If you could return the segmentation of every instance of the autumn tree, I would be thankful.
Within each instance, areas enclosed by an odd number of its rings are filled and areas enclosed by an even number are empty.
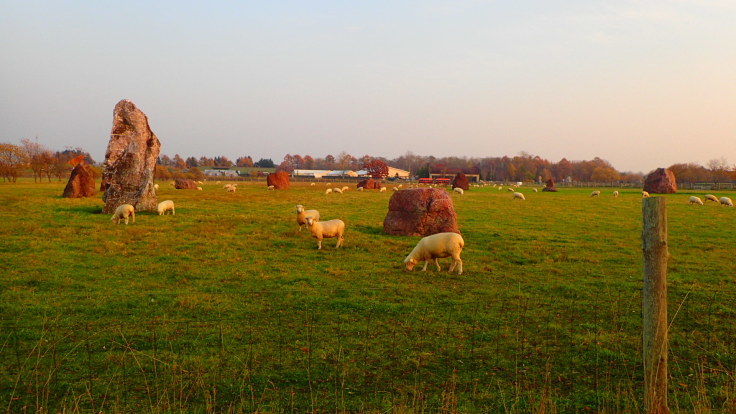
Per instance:
[[[254,164],[252,159],[251,156],[242,156],[236,159],[236,166],[239,167],[248,168],[253,167]]]
[[[187,158],[186,158],[185,162],[186,166],[186,168],[198,167],[199,165],[198,161],[195,157],[191,156]]]
[[[388,165],[384,162],[378,159],[373,159],[368,163],[363,165],[363,167],[373,179],[380,179],[386,177],[388,174]]]
[[[217,156],[213,158],[214,164],[215,167],[225,168],[229,168],[233,166],[233,163],[225,156]]]
[[[304,158],[304,168],[307,169],[314,169],[315,161],[310,155],[306,155]]]
[[[274,162],[270,158],[266,159],[265,158],[261,158],[258,162],[254,163],[255,168],[256,167],[263,168],[274,168],[275,166]]]
[[[18,171],[28,163],[29,159],[25,151],[19,146],[8,143],[0,143],[0,174],[3,178],[3,181],[16,182],[18,175]]]
[[[51,170],[51,166],[53,163],[53,157],[50,151],[40,144],[29,139],[25,138],[21,140],[22,146],[27,155],[29,160],[29,164],[34,176],[34,182],[40,181],[43,175],[47,176],[50,183]]]
[[[335,166],[335,158],[333,155],[329,154],[325,157],[325,168],[329,169],[333,169]]]

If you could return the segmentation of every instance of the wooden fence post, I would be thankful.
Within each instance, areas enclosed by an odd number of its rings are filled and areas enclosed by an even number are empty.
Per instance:
[[[667,264],[668,260],[666,203],[664,197],[642,198],[643,227],[642,232],[643,266],[643,281],[642,304],[643,332],[644,400],[646,413],[670,413],[667,402],[668,356],[667,282]]]

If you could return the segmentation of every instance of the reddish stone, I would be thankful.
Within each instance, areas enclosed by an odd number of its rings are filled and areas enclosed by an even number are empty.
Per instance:
[[[277,171],[272,173],[267,176],[267,183],[268,187],[273,185],[275,189],[288,189],[290,184],[289,174],[284,171]]]
[[[112,130],[103,165],[102,177],[100,191],[104,191],[103,198],[104,203],[103,213],[113,213],[120,204],[130,204],[134,206],[136,211],[157,211],[157,199],[154,187],[154,170],[160,149],[160,142],[156,136],[151,130],[146,115],[136,107],[134,103],[128,100],[122,100],[114,107]]]
[[[542,191],[552,192],[556,192],[557,190],[553,179],[550,179],[546,181],[546,184]]]
[[[68,182],[64,190],[62,197],[67,198],[77,198],[90,197],[96,195],[94,172],[84,161],[77,163],[72,171]]]
[[[366,190],[375,189],[380,189],[381,187],[381,181],[372,179],[373,178],[368,178],[370,179],[363,180],[358,183],[356,187],[362,187]]]
[[[466,191],[469,190],[469,182],[465,174],[461,172],[460,172],[455,175],[455,176],[452,183],[452,188],[460,188]]]
[[[453,232],[460,233],[457,223],[457,217],[452,200],[446,191],[433,188],[417,188],[394,192],[389,202],[389,210],[384,222],[384,232],[389,234],[396,235],[425,236],[442,232]]]
[[[175,180],[175,186],[174,184],[175,189],[191,189],[196,190],[197,186],[196,182],[190,179],[184,179],[178,178],[176,179]]]
[[[651,194],[671,194],[676,193],[677,189],[675,174],[671,170],[663,168],[658,168],[649,174],[645,179],[644,186],[644,190]]]

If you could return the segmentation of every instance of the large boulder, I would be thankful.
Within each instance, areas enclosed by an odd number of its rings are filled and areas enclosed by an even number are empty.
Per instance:
[[[542,190],[543,191],[552,192],[556,192],[557,190],[553,179],[549,178],[551,179],[547,180],[545,186]]]
[[[464,173],[460,172],[455,175],[455,176],[452,182],[452,188],[460,188],[466,191],[469,190],[469,182],[466,175]]]
[[[663,168],[658,168],[652,172],[645,178],[644,185],[644,190],[651,194],[672,194],[677,192],[676,178],[674,174],[671,170]]]
[[[393,235],[425,236],[442,232],[454,232],[459,233],[457,222],[457,217],[451,198],[445,190],[430,188],[416,188],[394,192],[389,202],[389,210],[384,222],[384,232]]]
[[[196,190],[197,186],[196,182],[190,179],[187,179],[177,178],[174,185],[175,189],[187,189]]]
[[[267,176],[267,186],[274,186],[275,189],[288,189],[290,184],[289,178],[289,174],[284,171],[277,171],[272,173]]]
[[[96,195],[97,193],[95,186],[95,179],[93,169],[83,161],[80,161],[73,169],[67,184],[63,192],[62,198],[77,198],[90,197]]]
[[[381,187],[381,181],[379,180],[375,180],[371,178],[358,182],[357,187],[362,187],[366,190],[375,189],[380,189]]]
[[[156,211],[157,199],[154,187],[154,170],[160,149],[160,143],[157,137],[150,129],[147,116],[136,107],[134,103],[128,100],[121,100],[114,108],[112,129],[103,165],[102,178],[100,191],[104,191],[103,198],[104,203],[103,213],[113,213],[120,204],[130,204],[134,206],[136,211]]]

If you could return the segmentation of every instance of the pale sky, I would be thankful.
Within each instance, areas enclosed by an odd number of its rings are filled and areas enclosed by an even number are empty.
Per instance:
[[[114,105],[121,99],[130,99],[149,116],[149,123],[161,142],[163,155],[272,158],[278,164],[287,153],[322,157],[344,151],[358,157],[366,154],[393,158],[409,151],[419,155],[476,157],[514,155],[524,151],[555,162],[564,157],[574,161],[602,157],[620,171],[646,171],[684,161],[705,165],[709,160],[725,158],[732,166],[736,159],[736,1],[714,0],[438,1],[116,1],[0,0],[0,142],[17,143],[26,136],[54,150],[80,146],[101,162],[109,139]]]

